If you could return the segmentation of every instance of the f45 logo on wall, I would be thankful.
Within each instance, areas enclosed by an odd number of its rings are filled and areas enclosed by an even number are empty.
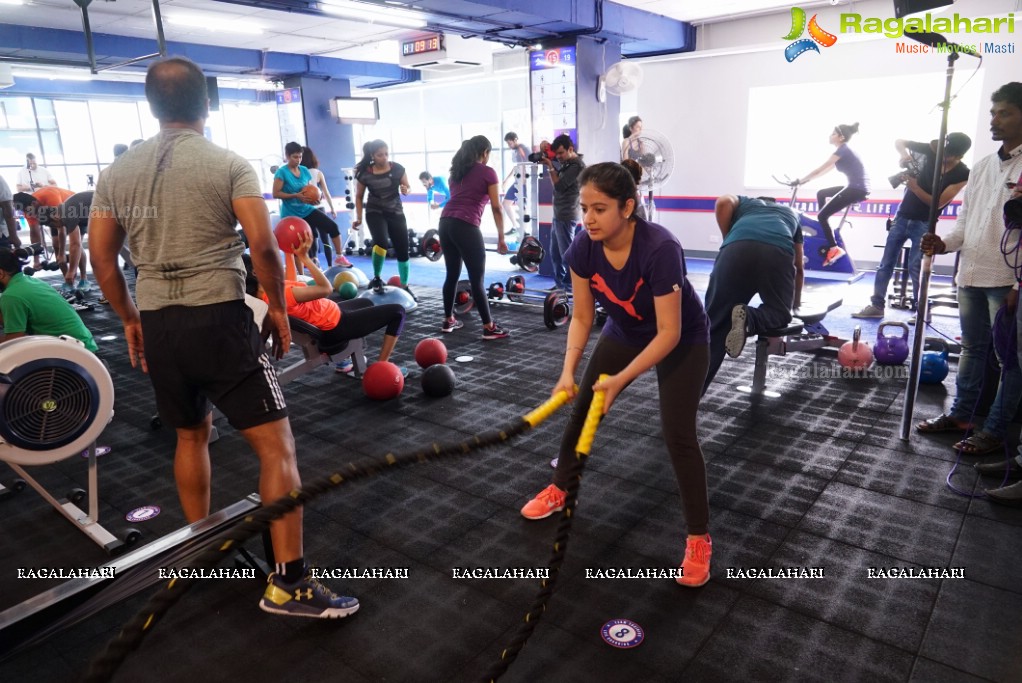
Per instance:
[[[813,15],[808,24],[808,33],[811,38],[800,38],[806,30],[806,13],[801,7],[792,7],[791,12],[792,23],[790,32],[782,38],[794,41],[785,48],[784,53],[786,60],[790,63],[805,52],[812,51],[819,53],[818,44],[824,47],[833,46],[837,41],[837,37],[821,28],[817,22],[817,15]]]

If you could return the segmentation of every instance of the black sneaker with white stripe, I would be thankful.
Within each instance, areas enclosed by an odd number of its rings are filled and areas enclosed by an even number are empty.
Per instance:
[[[491,327],[483,327],[482,338],[485,340],[495,340],[509,337],[509,332],[495,323],[493,323]]]
[[[441,331],[444,333],[449,333],[455,330],[463,327],[463,322],[453,317],[449,318],[445,318],[442,324]]]

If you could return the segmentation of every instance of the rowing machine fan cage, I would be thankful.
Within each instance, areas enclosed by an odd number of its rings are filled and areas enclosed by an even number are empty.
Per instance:
[[[0,460],[20,465],[42,465],[56,462],[81,452],[96,440],[113,416],[114,390],[111,377],[103,363],[79,341],[66,337],[28,336],[0,344]]]

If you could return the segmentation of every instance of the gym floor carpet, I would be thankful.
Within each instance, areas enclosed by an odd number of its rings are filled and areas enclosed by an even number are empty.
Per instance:
[[[771,358],[770,384],[783,398],[753,402],[732,386],[752,381],[752,345],[738,361],[727,360],[700,408],[699,433],[707,464],[714,546],[712,579],[703,589],[686,589],[669,580],[586,579],[587,568],[675,568],[684,549],[683,519],[675,479],[660,437],[655,376],[648,372],[621,396],[599,428],[579,493],[579,505],[560,582],[537,629],[503,681],[1021,681],[1022,633],[1022,512],[952,493],[944,482],[955,463],[954,436],[898,438],[904,379],[821,377],[821,370],[837,368],[833,351]],[[320,567],[408,567],[408,580],[326,581],[334,589],[360,598],[359,613],[341,621],[291,619],[265,614],[256,607],[263,587],[259,580],[201,580],[125,663],[116,681],[477,681],[499,657],[538,589],[538,581],[454,579],[453,568],[546,566],[558,518],[529,523],[517,510],[548,483],[566,412],[562,412],[507,446],[390,471],[340,487],[305,507],[306,556]],[[471,355],[471,363],[452,363],[459,385],[450,398],[426,398],[414,368],[399,399],[375,403],[363,397],[359,382],[324,367],[285,386],[303,476],[307,481],[358,458],[417,449],[432,441],[457,442],[515,419],[545,400],[560,369],[566,328],[548,332],[538,310],[496,306],[495,318],[513,332],[509,340],[483,342],[477,313],[467,315],[465,328],[443,337],[451,356]],[[98,339],[117,388],[116,415],[99,442],[113,449],[99,460],[101,522],[117,532],[128,510],[158,504],[163,514],[141,525],[145,543],[184,526],[172,478],[173,433],[149,429],[154,406],[148,379],[130,368],[119,322],[108,306],[81,314]],[[0,611],[60,582],[15,578],[19,567],[94,567],[108,562],[105,554],[29,489],[0,502]],[[0,664],[5,681],[70,681],[79,678],[89,662],[150,597],[154,587]],[[214,511],[257,490],[258,463],[236,432],[220,420],[220,440],[212,446]],[[439,335],[440,295],[436,286],[417,286],[422,305],[411,314],[393,360],[410,368],[417,340]],[[76,457],[30,472],[56,494],[85,484],[85,460]],[[635,620],[645,631],[644,643],[628,651],[609,647],[600,637],[601,626],[614,617]],[[964,579],[867,579],[870,567],[963,567]],[[823,579],[727,579],[727,569],[824,567]],[[950,399],[954,374],[940,387],[923,387],[916,416],[934,416]],[[997,482],[978,479],[967,457],[951,481],[972,495]],[[442,279],[442,264],[412,264],[413,281]],[[846,318],[853,299],[845,295],[845,306],[827,320]],[[379,335],[368,338],[373,359]],[[512,270],[486,279],[503,281]]]

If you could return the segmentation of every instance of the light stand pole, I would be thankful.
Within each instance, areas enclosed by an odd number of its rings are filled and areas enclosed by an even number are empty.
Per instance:
[[[908,441],[911,430],[914,407],[917,395],[921,371],[921,361],[925,337],[925,329],[928,312],[928,290],[932,269],[933,255],[924,252],[921,268],[918,298],[916,304],[916,322],[913,340],[909,376],[907,384],[901,423],[901,440]],[[940,132],[938,139],[932,185],[928,229],[929,234],[935,234],[940,209],[939,202],[949,111],[951,103],[951,90],[955,61],[960,57],[956,51],[949,50],[944,98],[941,104],[942,112]]]

